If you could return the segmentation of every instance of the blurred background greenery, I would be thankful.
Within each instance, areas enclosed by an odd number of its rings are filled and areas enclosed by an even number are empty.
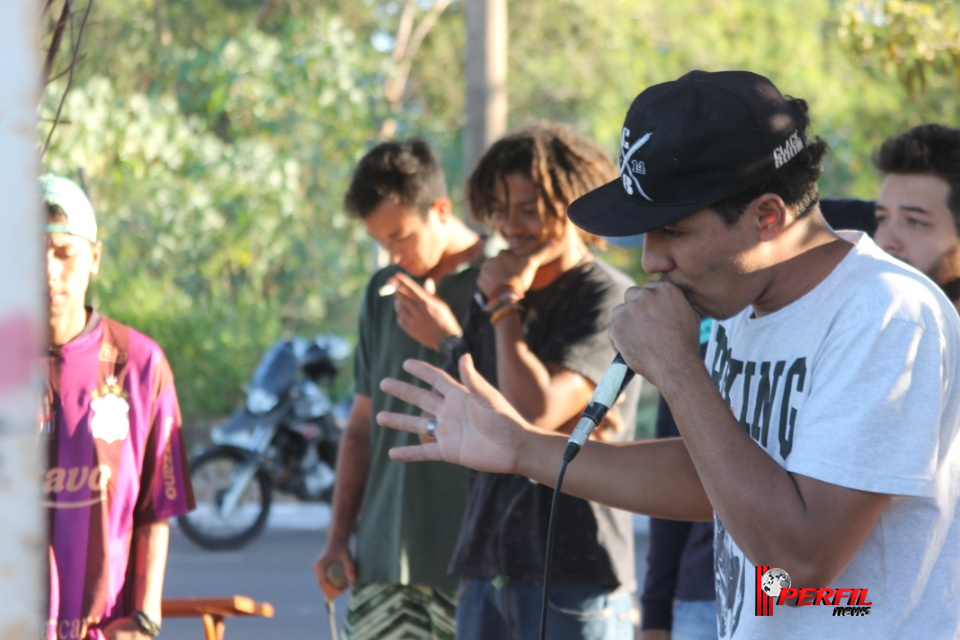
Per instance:
[[[466,96],[464,0],[190,0],[72,0],[74,22],[62,42],[79,57],[68,71],[62,55],[50,70],[40,109],[44,169],[81,179],[100,214],[105,263],[92,291],[92,301],[105,313],[149,333],[163,346],[173,366],[185,418],[201,422],[232,411],[263,350],[281,335],[335,332],[354,340],[358,300],[373,263],[374,246],[341,209],[342,196],[354,162],[385,133],[423,136],[440,151],[457,208],[462,211],[462,134]],[[870,151],[887,136],[921,122],[936,121],[956,126],[960,112],[960,10],[956,1],[836,0],[509,0],[508,98],[510,127],[534,117],[567,121],[596,137],[615,155],[623,116],[634,96],[647,85],[672,79],[691,69],[748,69],[771,77],[783,91],[810,101],[814,129],[833,149],[820,189],[824,195],[872,199],[879,185],[869,163]],[[418,50],[404,58],[393,54],[405,17],[431,25]],[[639,252],[610,249],[606,258],[640,279]],[[44,49],[49,50],[65,0],[47,0]],[[653,415],[649,392],[641,420],[647,426]]]

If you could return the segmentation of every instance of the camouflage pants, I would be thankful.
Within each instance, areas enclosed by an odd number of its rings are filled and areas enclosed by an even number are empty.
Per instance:
[[[378,584],[353,585],[344,627],[344,639],[349,640],[453,640],[455,634],[456,606],[456,592],[417,586]]]

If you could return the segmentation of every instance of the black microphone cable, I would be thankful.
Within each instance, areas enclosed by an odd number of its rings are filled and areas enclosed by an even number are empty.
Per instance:
[[[634,372],[627,366],[621,355],[617,353],[613,361],[602,377],[569,440],[563,455],[551,504],[545,553],[545,561],[540,628],[540,640],[546,640],[547,617],[549,602],[549,592],[552,569],[556,519],[562,483],[568,465],[580,451],[591,433],[603,420],[609,410],[634,376]]]

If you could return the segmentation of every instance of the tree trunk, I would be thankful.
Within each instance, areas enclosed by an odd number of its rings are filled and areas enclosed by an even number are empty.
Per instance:
[[[466,103],[467,119],[464,131],[464,179],[471,173],[476,163],[489,146],[506,133],[507,121],[507,0],[467,0],[466,9],[467,31],[467,90]]]

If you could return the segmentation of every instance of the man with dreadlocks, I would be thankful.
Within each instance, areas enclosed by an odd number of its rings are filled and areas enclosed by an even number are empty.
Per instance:
[[[582,233],[567,218],[567,207],[573,200],[616,176],[616,167],[595,142],[563,124],[537,123],[512,133],[494,144],[481,159],[466,186],[472,215],[503,235],[509,248],[484,263],[477,283],[485,303],[473,302],[459,349],[454,349],[451,372],[463,351],[470,351],[482,375],[499,389],[524,417],[543,428],[570,432],[614,355],[607,336],[611,310],[621,302],[631,279],[594,257],[589,248],[600,243],[600,238]],[[548,519],[553,490],[518,475],[471,473],[465,518],[449,570],[461,578],[457,614],[457,639],[536,638],[539,623]],[[551,638],[632,638],[631,610],[635,579],[632,519],[630,514],[566,495],[560,501],[548,622]],[[606,440],[631,440],[640,382],[635,381],[598,433]]]

